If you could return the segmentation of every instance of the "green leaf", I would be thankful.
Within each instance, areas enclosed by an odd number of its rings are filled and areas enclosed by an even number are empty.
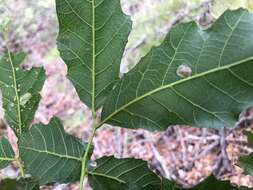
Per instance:
[[[161,185],[161,181],[159,177],[151,171],[149,169],[146,162],[141,160],[131,159],[117,159],[113,157],[104,157],[96,161],[98,165],[94,168],[90,169],[88,176],[91,187],[95,190],[135,190],[159,190]]]
[[[58,47],[61,56],[67,65],[68,67],[68,77],[72,82],[76,88],[78,94],[82,101],[86,103],[93,111],[102,106],[103,102],[115,83],[119,78],[119,70],[121,59],[131,28],[131,21],[122,11],[120,5],[120,0],[56,0],[56,4],[60,30],[58,38]]]
[[[245,190],[250,188],[242,187],[236,187],[231,185],[230,181],[223,181],[217,180],[214,176],[210,176],[199,184],[194,187],[189,189],[190,190],[221,190]]]
[[[165,130],[169,125],[176,124],[186,124],[201,127],[215,128],[228,127],[233,127],[241,111],[253,104],[253,15],[246,10],[241,9],[233,11],[228,10],[221,16],[211,28],[203,31],[193,22],[178,25],[167,35],[163,43],[158,47],[153,48],[140,62],[135,68],[125,75],[115,88],[106,102],[102,114],[102,123],[106,123],[127,128],[145,128],[149,130]]]
[[[250,143],[248,144],[252,146],[253,144],[253,133],[249,131],[243,131],[244,135],[248,136],[247,137],[247,142]]]
[[[7,139],[4,138],[0,138],[0,169],[2,169],[6,167],[11,162],[15,160],[15,155],[13,150],[10,144]]]
[[[27,173],[31,174],[34,177],[38,178],[40,185],[57,182],[62,183],[74,182],[79,179],[80,175],[81,167],[81,162],[86,146],[80,141],[76,138],[65,133],[63,127],[61,123],[58,119],[54,118],[47,126],[43,125],[35,125],[27,132],[22,135],[18,143],[20,154],[21,159],[24,161],[24,165]]]
[[[45,77],[43,68],[34,68],[28,71],[21,69],[20,65],[25,57],[25,53],[13,54],[8,51],[0,60],[0,89],[2,93],[3,103],[3,107],[5,111],[5,118],[12,129],[14,130],[17,135],[19,135],[30,126],[39,103],[41,97],[39,93],[44,83]],[[24,101],[24,97],[29,93],[29,98]]]
[[[177,184],[166,179],[158,176],[149,169],[145,161],[128,158],[126,159],[117,159],[113,157],[104,157],[97,160],[97,164],[94,168],[90,168],[88,174],[89,183],[94,190],[246,190],[249,188],[238,188],[231,185],[229,181],[221,181],[217,180],[214,176],[210,176],[194,187],[190,188],[183,188],[178,185]]]
[[[182,188],[178,186],[174,183],[171,182],[167,180],[166,181],[162,189],[163,190],[247,190],[247,189],[249,190],[249,188],[243,187],[238,187],[232,186],[230,182],[228,181],[220,181],[216,179],[212,174],[211,176],[204,180],[194,187],[190,188]]]
[[[241,156],[238,161],[237,164],[238,166],[242,168],[247,175],[249,175],[253,176],[253,153],[250,154],[245,156]],[[244,131],[244,133],[247,137],[247,139],[250,145],[252,145],[253,141],[253,136],[252,132],[246,131]]]
[[[1,190],[40,190],[39,185],[37,181],[31,178],[23,178],[18,180],[12,179],[7,179],[3,180],[0,184]]]

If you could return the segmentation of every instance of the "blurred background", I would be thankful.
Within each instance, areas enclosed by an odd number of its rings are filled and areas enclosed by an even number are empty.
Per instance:
[[[143,130],[133,130],[114,128],[106,126],[99,130],[94,141],[95,149],[93,159],[106,155],[114,155],[118,157],[134,157],[143,159],[149,162],[150,167],[159,174],[171,179],[184,186],[191,186],[197,183],[212,172],[221,179],[229,179],[234,183],[240,185],[253,186],[252,178],[243,174],[241,169],[233,165],[240,153],[246,154],[252,151],[241,131],[234,131],[227,135],[216,130],[197,129],[186,126],[173,126],[163,133],[153,133]],[[59,56],[56,45],[56,40],[58,29],[58,23],[56,15],[54,0],[0,0],[0,55],[3,51],[4,43],[2,39],[2,29],[8,27],[8,44],[12,51],[16,52],[23,51],[27,53],[27,58],[23,64],[24,68],[37,67],[43,66],[46,71],[47,78],[41,94],[42,100],[33,122],[48,123],[53,116],[57,116],[63,121],[66,131],[79,137],[86,141],[90,131],[91,116],[89,111],[79,99],[72,85],[66,78],[67,68]],[[131,15],[133,22],[133,29],[129,37],[128,42],[121,65],[121,73],[127,73],[152,47],[160,44],[170,29],[178,23],[193,20],[199,23],[200,27],[208,27],[227,9],[235,9],[241,7],[253,10],[253,0],[136,0],[121,0],[123,10],[126,14]],[[13,165],[0,172],[0,180],[7,177],[15,178],[18,174],[17,167]],[[6,135],[15,147],[17,139],[1,120],[0,125],[0,135]],[[77,184],[56,185],[49,188],[60,190],[71,190],[79,188]],[[225,138],[227,143],[226,150],[228,156],[221,155],[220,138]],[[0,109],[0,119],[4,113]]]

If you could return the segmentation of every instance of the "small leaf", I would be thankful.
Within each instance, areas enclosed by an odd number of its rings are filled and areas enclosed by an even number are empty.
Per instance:
[[[218,180],[212,175],[194,187],[189,189],[190,190],[245,190],[249,188],[240,187],[236,187],[231,185],[230,181],[222,181]]]
[[[102,106],[105,99],[115,83],[119,78],[119,70],[122,56],[131,28],[131,20],[121,11],[120,0],[56,0],[56,5],[59,22],[59,35],[57,41],[59,51],[61,56],[67,65],[68,67],[68,77],[75,86],[81,100],[87,104],[93,111]]]
[[[9,163],[15,160],[15,155],[13,150],[10,144],[7,139],[3,138],[0,138],[0,169],[2,169],[8,166]]]
[[[121,127],[132,128],[144,128],[150,130],[165,130],[169,125],[180,124],[185,124],[200,127],[214,128],[233,127],[238,119],[239,114],[253,104],[253,15],[249,12],[242,9],[233,11],[228,10],[215,22],[213,26],[206,30],[199,29],[196,23],[192,22],[184,24],[180,24],[172,29],[160,46],[152,49],[140,62],[137,66],[123,77],[113,90],[106,102],[102,114],[102,123],[106,123]]]
[[[22,135],[18,143],[21,158],[24,162],[26,172],[30,174],[34,177],[38,178],[40,185],[57,182],[62,183],[74,182],[79,179],[80,175],[81,167],[81,162],[83,154],[85,150],[85,146],[76,138],[65,133],[63,127],[61,123],[58,119],[54,118],[47,126],[43,125],[35,125],[27,132]]]
[[[18,180],[12,179],[7,179],[3,180],[0,184],[1,190],[40,190],[39,185],[37,181],[31,178],[23,178]]]
[[[155,174],[151,171],[149,169],[146,162],[141,160],[131,159],[117,159],[113,157],[104,157],[96,161],[98,165],[89,171],[89,175],[88,176],[91,187],[95,190],[150,190],[160,190],[161,182],[160,178]]]
[[[241,156],[238,161],[237,164],[238,166],[242,168],[247,175],[249,175],[253,176],[253,153],[250,154],[245,156]],[[246,131],[244,131],[244,133],[247,137],[249,144],[253,145],[253,136],[252,132]]]
[[[38,106],[41,97],[39,93],[44,83],[45,77],[43,68],[34,68],[28,71],[21,69],[20,65],[25,57],[25,53],[13,54],[8,51],[0,60],[0,89],[2,93],[3,103],[3,107],[5,111],[5,118],[8,123],[17,135],[20,135],[23,131],[27,130],[31,123]],[[26,95],[26,99],[24,103],[24,96]],[[29,100],[27,97],[29,93]]]
[[[247,141],[252,147],[253,145],[253,133],[249,131],[245,131],[243,132],[244,134],[245,135],[247,136]]]
[[[230,182],[228,181],[222,181],[218,180],[212,175],[210,176],[201,182],[197,185],[191,188],[182,188],[178,186],[174,183],[171,182],[167,180],[163,181],[165,182],[163,185],[162,190],[249,190],[249,188],[243,187],[238,187],[232,186]]]

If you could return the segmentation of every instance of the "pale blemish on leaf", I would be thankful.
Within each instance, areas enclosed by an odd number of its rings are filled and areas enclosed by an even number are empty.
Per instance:
[[[188,77],[192,75],[192,69],[187,65],[180,65],[177,70],[177,75],[181,77]]]
[[[32,96],[31,93],[26,93],[20,97],[20,105],[25,106],[27,102],[31,99]]]

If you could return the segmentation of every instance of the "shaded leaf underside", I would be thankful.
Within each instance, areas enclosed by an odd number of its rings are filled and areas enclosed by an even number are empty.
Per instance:
[[[31,178],[22,178],[18,180],[12,179],[7,179],[3,180],[0,184],[1,190],[38,190],[40,189],[39,185],[37,181]]]
[[[79,179],[80,175],[81,167],[81,162],[83,154],[85,150],[85,146],[79,140],[72,136],[65,134],[63,127],[60,121],[55,118],[46,126],[42,125],[34,125],[29,132],[24,133],[21,137],[18,144],[20,152],[20,156],[24,163],[27,172],[33,176],[39,179],[39,184],[42,185],[55,182],[64,183],[73,182]]]
[[[249,175],[253,176],[253,153],[250,153],[252,154],[241,156],[239,159],[237,165],[242,168],[247,175]],[[244,133],[247,137],[248,144],[249,143],[252,147],[253,143],[253,133],[251,132],[245,131]]]
[[[102,116],[103,123],[130,128],[145,128],[151,130],[165,130],[170,124],[187,124],[202,127],[218,128],[223,127],[233,127],[241,111],[253,104],[253,15],[246,10],[240,9],[235,11],[226,11],[215,23],[211,28],[203,31],[193,22],[176,26],[167,36],[162,44],[158,47],[153,48],[149,54],[143,58],[136,67],[123,77],[111,94],[108,100],[105,104]],[[190,77],[183,78],[177,74],[178,68],[183,65],[190,68],[192,73]]]
[[[221,181],[217,180],[214,176],[210,176],[206,179],[201,182],[197,185],[191,188],[183,188],[174,183],[164,178],[162,178],[153,173],[147,166],[147,162],[130,158],[126,159],[119,159],[112,157],[103,157],[97,161],[97,166],[89,171],[89,182],[91,186],[94,190],[250,190],[247,188],[239,188],[231,185],[229,181]]]
[[[3,138],[0,138],[0,169],[2,169],[6,167],[10,162],[15,160],[15,155],[13,150],[10,144],[7,139]]]
[[[113,157],[103,157],[97,161],[97,166],[89,171],[89,182],[92,188],[98,190],[126,190],[130,189],[135,190],[146,190],[150,189],[155,190],[160,190],[161,182],[159,177],[147,168],[147,163],[141,160],[131,159],[117,159]]]
[[[231,185],[230,181],[222,181],[218,180],[213,176],[211,176],[204,180],[199,184],[194,187],[187,189],[190,190],[249,190],[253,188],[241,187],[236,187],[232,185]]]
[[[0,88],[2,95],[3,102],[3,106],[5,113],[5,118],[9,125],[14,131],[16,134],[21,135],[22,131],[28,129],[33,119],[34,115],[36,111],[41,97],[39,93],[44,83],[45,77],[43,68],[34,68],[28,71],[21,69],[20,65],[25,57],[25,53],[14,54],[7,52],[0,60]],[[22,101],[22,97],[27,96],[29,93],[29,98],[26,99],[26,101]]]
[[[131,22],[129,18],[123,14],[119,0],[107,1],[109,0],[56,0],[56,5],[60,28],[58,39],[58,48],[63,59],[68,67],[68,77],[74,85],[81,100],[87,104],[93,111],[102,106],[103,102],[115,83],[119,78],[119,70],[121,59],[131,28]]]

